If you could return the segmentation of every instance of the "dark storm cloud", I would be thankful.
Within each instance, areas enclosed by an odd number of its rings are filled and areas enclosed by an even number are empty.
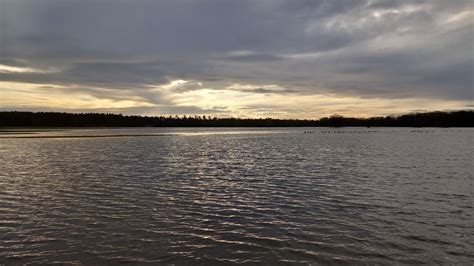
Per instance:
[[[263,1],[185,1],[120,0],[116,1],[3,0],[1,4],[1,65],[56,70],[43,73],[0,73],[0,80],[69,85],[86,92],[92,87],[108,88],[116,91],[125,90],[158,103],[161,96],[146,90],[151,85],[164,84],[174,79],[188,79],[219,84],[224,83],[275,84],[292,90],[274,91],[264,87],[253,89],[253,93],[328,93],[391,98],[422,96],[443,99],[461,99],[472,98],[473,80],[473,17],[471,1],[368,1],[316,1],[295,0]],[[185,90],[201,89],[197,86]]]

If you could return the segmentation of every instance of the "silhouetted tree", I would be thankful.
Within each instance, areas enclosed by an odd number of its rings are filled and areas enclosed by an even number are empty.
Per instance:
[[[120,114],[102,113],[70,113],[48,112],[26,112],[8,111],[0,112],[0,127],[144,127],[148,126],[159,127],[268,127],[312,127],[316,126],[331,127],[364,127],[368,126],[377,127],[474,127],[474,111],[468,110],[467,111],[439,112],[418,113],[402,115],[397,117],[389,116],[383,117],[357,118],[345,117],[338,115],[334,115],[316,120],[280,119],[270,119],[272,118],[258,119],[222,118],[199,116],[133,116],[125,116]]]

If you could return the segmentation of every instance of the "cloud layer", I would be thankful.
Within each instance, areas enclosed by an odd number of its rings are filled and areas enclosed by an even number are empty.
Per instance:
[[[424,109],[459,109],[472,107],[474,66],[474,11],[472,1],[395,1],[280,0],[256,1],[186,1],[119,0],[115,1],[4,0],[0,4],[0,88],[2,92],[2,108],[77,110],[156,114],[162,113],[292,117],[316,117],[334,112],[361,115],[385,114]]]

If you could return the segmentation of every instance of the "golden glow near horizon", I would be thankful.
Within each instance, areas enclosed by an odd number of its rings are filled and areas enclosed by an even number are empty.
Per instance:
[[[221,106],[225,106],[234,116],[243,117],[270,117],[293,118],[311,118],[327,116],[334,114],[339,114],[347,116],[370,116],[405,113],[413,110],[413,106],[423,110],[442,110],[454,108],[460,105],[458,101],[433,100],[423,99],[397,99],[394,105],[394,100],[390,99],[373,98],[367,99],[356,97],[343,97],[334,95],[314,94],[289,94],[267,93],[255,93],[250,91],[240,90],[217,90],[204,88],[204,89],[190,91],[183,93],[176,98],[176,104],[185,106],[193,104],[206,109],[210,109]],[[227,88],[236,88],[235,84]],[[246,85],[242,87],[247,87],[250,85]]]
[[[2,102],[2,109],[14,109],[19,106],[27,106],[32,107],[36,110],[42,107],[55,108],[63,111],[72,110],[90,111],[111,109],[114,112],[127,112],[127,108],[146,108],[146,111],[139,113],[147,115],[157,115],[169,113],[184,114],[188,115],[201,114],[223,117],[246,117],[255,118],[264,117],[314,119],[334,114],[362,117],[406,113],[415,110],[443,110],[456,109],[460,104],[469,105],[469,101],[462,102],[458,101],[412,98],[396,99],[368,98],[331,95],[284,92],[282,87],[272,84],[256,86],[257,85],[235,83],[217,88],[206,86],[203,82],[190,80],[173,80],[167,83],[151,87],[151,93],[157,93],[178,111],[166,112],[159,108],[163,106],[136,95],[110,96],[112,94],[106,92],[98,95],[89,94],[85,91],[74,91],[74,87],[63,86],[50,84],[36,84],[16,82],[0,82]],[[189,106],[201,108],[197,111],[193,112],[186,111]],[[181,107],[185,111],[179,111]],[[200,109],[206,111],[200,113]]]
[[[1,98],[2,98],[1,104],[4,109],[9,106],[13,107],[18,107],[23,106],[27,107],[40,108],[81,109],[93,111],[95,109],[117,108],[146,107],[154,106],[154,104],[143,100],[138,97],[127,96],[122,99],[112,98],[107,98],[106,94],[100,97],[89,94],[83,91],[74,91],[74,88],[68,89],[69,87],[50,84],[38,84],[15,82],[6,82],[0,81]]]

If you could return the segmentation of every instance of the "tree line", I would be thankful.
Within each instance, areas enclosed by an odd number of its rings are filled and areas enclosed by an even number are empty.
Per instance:
[[[467,110],[463,111],[414,113],[397,116],[386,116],[363,118],[346,117],[338,115],[313,120],[303,119],[284,119],[262,118],[257,119],[249,118],[219,118],[207,116],[145,116],[127,115],[107,113],[74,113],[52,112],[34,112],[4,111],[0,112],[0,127],[474,127],[474,110]]]

